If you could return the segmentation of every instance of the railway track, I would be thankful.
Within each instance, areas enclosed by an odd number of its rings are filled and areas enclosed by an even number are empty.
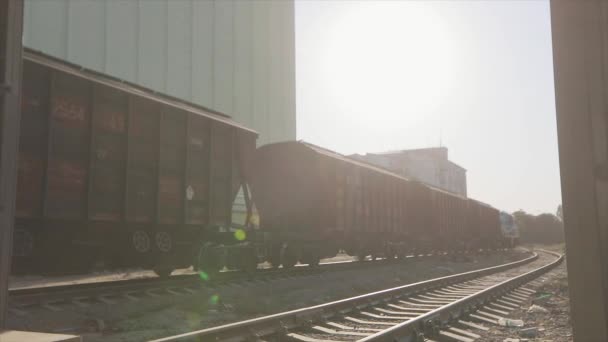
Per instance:
[[[310,307],[159,339],[153,342],[194,341],[248,341],[252,340],[320,342],[335,341],[417,341],[452,340],[464,342],[473,341],[479,337],[474,330],[487,330],[486,324],[496,324],[534,292],[523,286],[562,262],[564,256],[551,252],[544,251],[521,261],[416,283]]]
[[[166,278],[155,277],[73,284],[22,288],[9,290],[9,312],[18,315],[25,315],[31,308],[44,308],[54,311],[61,311],[70,306],[85,307],[98,303],[107,304],[114,304],[120,301],[135,301],[147,297],[156,297],[167,295],[193,294],[204,287],[211,288],[231,284],[236,284],[257,281],[270,281],[281,278],[304,276],[318,273],[361,268],[393,263],[405,262],[405,260],[377,260],[364,262],[348,261],[342,261],[321,263],[318,267],[310,267],[301,264],[289,269],[259,269],[255,272],[233,271],[221,272],[211,277],[203,273],[177,275]]]

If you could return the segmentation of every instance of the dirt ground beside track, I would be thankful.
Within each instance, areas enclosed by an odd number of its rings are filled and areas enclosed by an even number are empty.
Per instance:
[[[114,281],[131,279],[152,278],[157,277],[153,271],[138,269],[124,269],[126,270],[106,271],[95,271],[88,274],[57,276],[27,275],[10,276],[9,281],[9,288],[14,289],[29,288],[33,287],[67,285],[108,281]],[[320,262],[337,262],[353,260],[353,257],[341,254],[333,258],[324,259]],[[193,273],[191,269],[177,269],[172,274],[174,275],[189,274]],[[258,267],[263,268],[270,267],[270,264],[262,264]]]
[[[566,264],[565,262],[544,276],[545,280],[539,287],[528,286],[538,292],[533,295],[516,310],[511,313],[507,318],[521,320],[525,323],[523,327],[506,327],[492,326],[489,332],[482,335],[481,341],[497,341],[512,342],[539,341],[566,342],[573,341],[572,329],[570,319],[570,310]],[[563,245],[555,246],[536,246],[540,248],[552,250],[557,252],[564,253]],[[533,305],[539,306],[543,309],[530,309]]]
[[[270,281],[228,285],[215,288],[207,288],[194,295],[169,295],[156,298],[146,298],[136,302],[127,301],[111,305],[98,304],[85,308],[74,307],[59,313],[41,309],[30,313],[25,317],[11,317],[11,327],[38,331],[57,332],[81,334],[86,342],[93,341],[142,341],[195,330],[241,320],[313,305],[419,281],[491,266],[521,259],[528,255],[520,250],[475,256],[467,261],[452,261],[435,258],[411,259],[403,263],[385,264],[360,269],[344,270]],[[86,332],[85,325],[92,323],[103,328],[102,332]]]

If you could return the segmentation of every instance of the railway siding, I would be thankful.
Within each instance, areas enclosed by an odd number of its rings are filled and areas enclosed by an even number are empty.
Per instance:
[[[108,296],[109,302],[81,300],[88,305],[80,306],[67,299],[53,305],[63,310],[52,311],[37,304],[24,309],[26,315],[18,316],[12,311],[10,320],[21,327],[28,327],[42,331],[82,334],[89,341],[102,341],[106,339],[132,341],[147,340],[241,320],[325,302],[418,281],[504,263],[508,261],[519,260],[527,256],[520,250],[479,255],[468,255],[468,261],[455,261],[445,257],[410,258],[405,262],[383,262],[356,264],[333,264],[331,272],[320,267],[321,271],[286,275],[274,274],[247,280],[243,279],[199,286],[190,285],[197,292],[193,294],[179,289],[179,283],[166,284],[175,294],[166,291],[158,283],[149,287],[157,288],[128,294],[137,299],[131,300],[124,296]],[[82,326],[85,321],[104,321],[99,331],[90,332],[88,326]],[[200,285],[201,279],[192,281]]]
[[[545,268],[538,268],[521,276],[522,271],[521,266],[536,260],[536,256],[521,261],[416,283],[310,307],[239,322],[156,340],[158,342],[180,341],[195,338],[202,340],[246,340],[250,338],[269,338],[287,334],[293,339],[304,341],[347,340],[358,340],[364,338],[368,340],[392,340],[396,332],[403,333],[404,326],[408,328],[407,333],[418,335],[423,332],[416,317],[424,317],[420,322],[425,325],[429,319],[444,318],[438,322],[446,322],[455,317],[451,310],[465,304],[472,308],[480,304],[470,300],[489,299],[488,295],[495,295],[495,291],[504,291],[543,272]],[[447,289],[464,291],[470,294],[457,300],[424,298],[424,294]],[[517,275],[504,271],[518,266]],[[390,308],[390,304],[405,306],[409,309]],[[561,258],[551,263],[551,267],[561,262]],[[357,331],[352,327],[362,328],[367,331]],[[490,275],[502,271],[502,276]],[[429,324],[433,333],[435,324]],[[416,325],[407,327],[409,321]],[[547,265],[546,257],[541,264]],[[425,311],[422,315],[416,311]]]

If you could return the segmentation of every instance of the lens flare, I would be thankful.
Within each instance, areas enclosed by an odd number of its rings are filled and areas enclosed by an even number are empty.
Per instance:
[[[241,241],[245,240],[246,236],[246,232],[244,230],[240,229],[239,229],[235,231],[234,236],[236,240]]]
[[[215,294],[216,295],[212,295],[209,299],[209,303],[210,305],[214,305],[218,304],[219,300],[219,295]]]
[[[209,275],[203,271],[200,271],[199,274],[199,278],[204,281],[208,281],[209,279]]]

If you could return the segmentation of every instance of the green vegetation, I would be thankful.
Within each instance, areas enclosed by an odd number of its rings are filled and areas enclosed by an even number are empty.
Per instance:
[[[557,211],[557,215],[549,213],[545,213],[538,215],[529,214],[521,210],[514,212],[513,215],[520,232],[520,241],[524,243],[534,243],[549,244],[562,243],[564,240],[563,222],[561,218],[561,204]]]

